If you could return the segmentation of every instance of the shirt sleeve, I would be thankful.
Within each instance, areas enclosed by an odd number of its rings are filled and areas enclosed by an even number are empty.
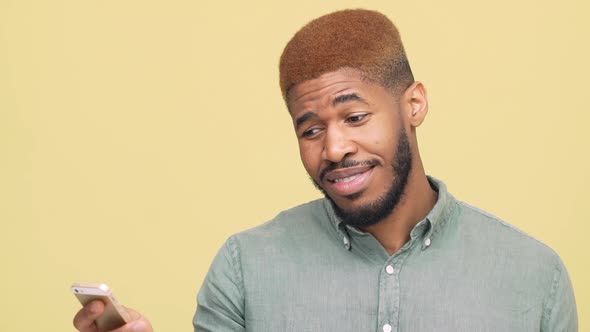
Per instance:
[[[555,269],[553,281],[549,296],[545,306],[544,311],[541,329],[542,332],[578,332],[578,323],[577,312],[573,288],[566,269],[560,258]]]
[[[197,297],[197,309],[193,319],[193,325],[196,332],[210,332],[245,331],[244,308],[244,297],[242,275],[240,263],[239,250],[235,238],[231,237],[220,250],[216,256],[211,266]]]

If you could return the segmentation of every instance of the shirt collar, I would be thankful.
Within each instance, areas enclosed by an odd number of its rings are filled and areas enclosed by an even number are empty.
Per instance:
[[[411,237],[419,236],[419,233],[423,233],[424,239],[422,242],[422,249],[429,247],[439,231],[443,228],[447,221],[451,218],[457,204],[455,199],[452,195],[448,193],[446,186],[442,181],[431,176],[427,176],[429,182],[432,188],[438,192],[438,197],[436,202],[432,209],[428,214],[425,219],[418,223],[411,232]],[[346,225],[338,218],[334,211],[332,204],[328,199],[324,199],[324,206],[331,222],[335,230],[343,245],[347,250],[351,250],[351,240],[350,231],[354,232],[365,233],[361,231]],[[425,228],[425,232],[418,231]],[[428,227],[422,227],[426,223]]]
[[[456,199],[448,192],[445,184],[441,181],[428,175],[428,180],[432,188],[438,192],[438,196],[437,201],[430,212],[428,214],[425,219],[430,225],[424,236],[424,240],[422,245],[422,249],[429,247],[438,233],[452,217],[457,205]]]

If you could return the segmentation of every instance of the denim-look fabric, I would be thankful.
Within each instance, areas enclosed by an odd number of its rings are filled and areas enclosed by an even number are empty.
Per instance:
[[[317,200],[283,212],[268,223],[230,237],[216,257],[198,295],[198,304],[193,323],[196,331],[298,331],[385,331],[419,332],[424,331],[515,331],[577,331],[577,316],[574,295],[566,269],[557,254],[547,246],[491,215],[453,198],[442,182],[429,177],[431,184],[440,194],[432,212],[412,229],[410,241],[393,255],[389,255],[373,236],[339,223],[327,199]]]

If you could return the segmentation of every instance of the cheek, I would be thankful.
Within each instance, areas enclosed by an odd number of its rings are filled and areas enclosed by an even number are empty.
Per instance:
[[[385,158],[389,157],[397,143],[397,139],[394,132],[394,128],[384,128],[381,126],[376,126],[363,133],[363,138],[358,138],[367,143],[363,144],[369,153],[379,155]]]
[[[318,160],[321,159],[316,154],[313,149],[309,146],[300,144],[299,146],[300,158],[305,169],[310,176],[315,177],[314,173],[316,172]]]

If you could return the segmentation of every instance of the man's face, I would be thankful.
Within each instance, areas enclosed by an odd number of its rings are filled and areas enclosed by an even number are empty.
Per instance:
[[[341,70],[323,75],[316,79],[303,82],[292,89],[289,96],[289,106],[298,139],[301,157],[305,168],[317,187],[332,201],[336,212],[344,222],[357,227],[370,226],[380,221],[391,213],[400,200],[405,188],[412,165],[412,157],[410,144],[402,122],[403,117],[396,100],[393,95],[381,86],[367,82],[357,72]]]

